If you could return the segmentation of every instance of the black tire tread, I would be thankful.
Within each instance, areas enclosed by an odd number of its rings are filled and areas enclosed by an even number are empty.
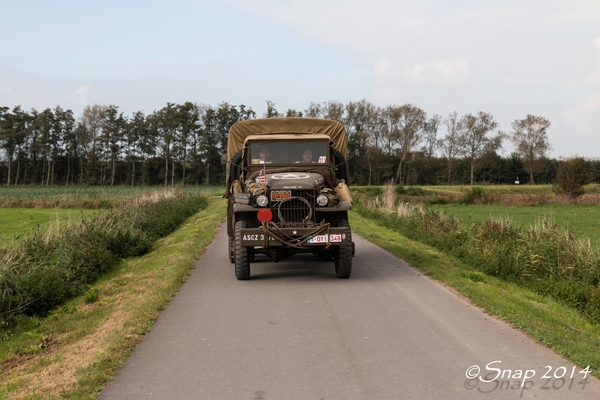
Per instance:
[[[248,254],[248,248],[241,246],[241,230],[247,226],[245,221],[238,221],[235,225],[234,233],[235,255],[234,254],[235,262],[235,275],[238,280],[245,280],[249,279],[250,275],[250,264]]]
[[[349,224],[347,220],[339,220],[337,226],[340,227],[349,227],[348,239],[348,244],[338,246],[336,251],[335,258],[335,268],[336,276],[341,279],[347,279],[350,277],[352,269],[352,262],[353,252],[352,237]]]
[[[230,262],[233,264],[235,263],[235,238],[234,236],[230,236],[229,238],[228,236],[228,253]]]

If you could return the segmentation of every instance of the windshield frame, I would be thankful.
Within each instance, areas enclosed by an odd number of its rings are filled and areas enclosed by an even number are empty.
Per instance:
[[[301,166],[312,165],[327,166],[331,165],[331,153],[329,149],[329,141],[325,139],[317,139],[313,138],[297,139],[271,140],[265,138],[265,140],[253,140],[248,142],[246,151],[247,157],[246,165],[250,166],[254,166],[266,164],[276,166],[286,165],[291,166]],[[308,153],[311,153],[312,157],[308,159]]]

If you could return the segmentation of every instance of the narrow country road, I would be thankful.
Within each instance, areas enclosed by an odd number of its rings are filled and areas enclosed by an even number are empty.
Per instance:
[[[237,281],[227,257],[227,237],[223,226],[177,295],[103,392],[99,399],[268,399],[281,400],[304,399],[544,399],[600,399],[600,382],[591,376],[584,380],[581,370],[502,322],[495,320],[439,284],[432,281],[390,254],[356,236],[356,254],[351,279],[341,280],[335,277],[333,262],[324,262],[312,255],[298,255],[277,264],[259,256],[251,266],[251,280]]]

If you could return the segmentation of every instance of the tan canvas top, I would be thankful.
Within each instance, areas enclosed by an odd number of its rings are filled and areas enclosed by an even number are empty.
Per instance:
[[[236,122],[231,128],[229,132],[227,157],[229,161],[238,151],[242,149],[246,137],[253,135],[296,134],[322,134],[326,135],[331,139],[333,146],[345,156],[347,145],[347,134],[343,125],[339,122],[333,120],[310,118],[304,118],[292,117],[290,118],[277,118],[255,119]]]

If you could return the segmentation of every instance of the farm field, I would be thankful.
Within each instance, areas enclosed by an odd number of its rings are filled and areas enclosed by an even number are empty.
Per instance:
[[[590,239],[590,243],[593,248],[600,250],[600,227],[598,223],[600,219],[600,206],[580,206],[552,205],[533,207],[520,207],[497,205],[470,205],[449,204],[445,205],[430,205],[429,207],[457,217],[465,224],[471,224],[475,222],[484,222],[490,219],[505,221],[509,221],[512,226],[520,226],[529,229],[541,223],[545,219],[549,224],[554,224],[559,228],[568,228],[576,238],[585,240]]]
[[[100,186],[13,186],[9,187],[0,187],[0,207],[54,208],[86,208],[93,209],[113,207],[119,203],[137,196],[149,196],[159,194],[165,190],[177,189],[190,194],[219,195],[224,192],[224,187],[213,186],[209,187],[203,186],[158,186],[154,187],[134,186],[116,186],[112,187]]]
[[[43,229],[53,223],[63,223],[69,221],[77,221],[84,217],[92,214],[98,211],[92,210],[60,209],[52,208],[2,208],[0,211],[0,248],[6,247],[12,240],[20,238],[22,235],[26,235],[38,226]]]
[[[5,248],[11,241],[29,233],[38,226],[43,230],[52,223],[63,223],[69,220],[78,221],[83,217],[97,213],[99,209],[109,209],[138,196],[151,196],[160,195],[166,190],[172,190],[172,187],[129,187],[125,186],[105,187],[97,186],[93,187],[75,186],[15,186],[11,187],[0,187],[0,248]],[[210,196],[220,195],[225,189],[220,187],[188,186],[176,188],[186,193],[193,194],[204,194]]]
[[[478,185],[476,186],[487,192],[498,194],[549,194],[553,193],[553,189],[551,185]],[[423,189],[438,194],[460,194],[472,188],[471,186],[451,185],[447,186],[422,186]],[[600,185],[596,184],[592,184],[585,186],[585,194],[593,194],[600,193]]]

